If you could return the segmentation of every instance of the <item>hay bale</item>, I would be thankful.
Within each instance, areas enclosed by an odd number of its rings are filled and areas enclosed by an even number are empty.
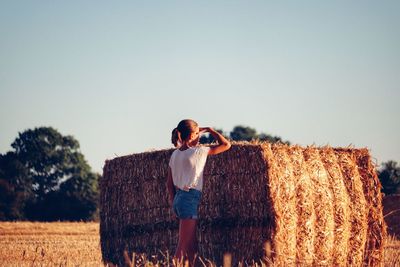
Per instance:
[[[327,174],[323,164],[320,158],[318,149],[314,147],[307,147],[303,152],[307,170],[311,181],[311,187],[305,190],[311,190],[314,196],[313,198],[319,205],[314,205],[315,215],[315,256],[314,261],[318,262],[318,264],[325,265],[331,264],[334,237],[333,236],[334,225],[333,208],[333,199]]]
[[[354,154],[362,182],[365,196],[367,202],[368,224],[366,249],[368,253],[364,253],[364,263],[366,263],[370,266],[375,266],[382,262],[384,242],[387,234],[384,219],[382,215],[382,194],[376,194],[376,191],[381,191],[381,185],[379,179],[375,170],[376,166],[372,162],[371,158],[367,149],[352,150],[353,155]]]
[[[293,146],[288,151],[290,157],[293,170],[293,174],[296,182],[296,202],[297,224],[297,234],[296,238],[297,248],[296,259],[297,263],[306,266],[312,264],[315,256],[315,227],[316,223],[315,206],[314,208],[315,201],[312,187],[312,183],[306,165],[303,154],[303,148],[297,146]]]
[[[200,255],[221,265],[224,252],[231,252],[233,265],[243,261],[261,260],[272,261],[279,266],[312,265],[376,265],[382,261],[384,230],[379,182],[367,151],[355,149],[340,149],[292,146],[264,143],[235,143],[228,152],[209,157],[204,172],[203,196],[199,208],[198,235]],[[129,256],[133,252],[160,256],[168,250],[172,255],[176,247],[178,238],[178,222],[172,215],[172,211],[168,204],[165,183],[169,159],[173,149],[124,156],[106,161],[100,185],[100,230],[103,261],[124,264],[123,252],[127,251]]]
[[[350,199],[350,222],[351,226],[350,235],[348,257],[348,263],[353,266],[361,266],[363,262],[363,255],[365,251],[365,245],[367,238],[368,225],[367,220],[368,205],[363,190],[363,185],[361,179],[352,150],[348,149],[337,149],[335,152],[338,158],[338,162],[344,178],[344,182]]]
[[[332,201],[333,205],[334,227],[334,240],[332,256],[333,260],[333,266],[347,266],[347,253],[349,248],[350,228],[350,202],[344,182],[344,179],[334,151],[331,147],[325,147],[320,149],[320,157],[328,175],[329,183],[329,188],[332,193],[333,199]]]
[[[296,261],[296,226],[297,222],[296,205],[296,189],[292,166],[288,155],[287,150],[284,146],[276,145],[272,145],[272,147],[265,146],[267,158],[271,160],[268,171],[270,195],[271,200],[279,199],[282,201],[272,201],[273,205],[275,218],[275,226],[273,245],[276,252],[275,259],[276,265],[293,265]]]

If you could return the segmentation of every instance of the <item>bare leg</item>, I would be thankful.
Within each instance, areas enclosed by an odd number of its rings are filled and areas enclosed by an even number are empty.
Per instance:
[[[189,260],[191,266],[194,260],[194,257],[197,252],[197,244],[196,233],[197,219],[181,219],[179,226],[179,238],[178,245],[176,250],[175,257],[179,260],[183,259],[184,260]]]

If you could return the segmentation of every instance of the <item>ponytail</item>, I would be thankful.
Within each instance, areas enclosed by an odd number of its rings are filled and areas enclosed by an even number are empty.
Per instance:
[[[182,142],[181,139],[181,135],[178,129],[176,128],[174,128],[172,132],[171,141],[174,146],[177,147],[181,146]]]
[[[198,124],[194,121],[190,119],[188,119],[180,121],[177,127],[173,129],[171,139],[172,145],[173,143],[175,147],[179,147],[185,143],[188,139],[190,135],[198,126]]]

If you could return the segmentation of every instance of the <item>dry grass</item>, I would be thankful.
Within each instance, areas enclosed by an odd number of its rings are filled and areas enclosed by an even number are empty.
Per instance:
[[[18,222],[0,222],[0,266],[102,266],[100,246],[99,245],[99,223],[66,223],[62,222],[48,223]],[[389,237],[385,249],[385,266],[400,266],[400,240],[393,237]],[[147,266],[153,266],[148,261]],[[207,262],[203,265],[209,265]]]
[[[385,247],[384,256],[384,262],[385,266],[391,266],[400,267],[400,239],[395,238],[392,236],[388,236],[387,243]]]
[[[0,266],[98,266],[102,266],[101,257],[99,230],[99,223],[66,223],[62,222],[46,223],[20,222],[0,222]]]

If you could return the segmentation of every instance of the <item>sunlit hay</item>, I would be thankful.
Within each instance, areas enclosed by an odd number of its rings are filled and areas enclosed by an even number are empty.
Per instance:
[[[278,227],[276,223],[276,214],[273,197],[274,193],[270,190],[273,188],[274,181],[271,186],[271,180],[274,180],[274,175],[276,174],[277,170],[275,162],[275,158],[272,151],[272,144],[267,142],[261,142],[262,154],[264,160],[266,165],[265,172],[265,185],[267,189],[267,198],[266,202],[268,203],[268,212],[272,218],[270,223],[268,232],[270,233],[269,239],[264,242],[264,262],[268,263],[271,267],[277,254],[276,251],[276,232]]]
[[[355,266],[361,266],[363,263],[363,254],[365,251],[365,245],[367,238],[368,225],[367,218],[368,213],[367,204],[363,190],[363,186],[359,172],[356,164],[355,159],[351,153],[343,150],[335,150],[341,170],[343,175],[346,188],[349,195],[350,205],[350,219],[351,229],[350,233],[348,257],[347,259],[348,265]]]
[[[333,233],[334,228],[333,205],[333,198],[330,189],[328,177],[319,155],[318,149],[314,147],[308,147],[303,151],[308,173],[310,177],[312,187],[309,189],[313,191],[315,203],[318,203],[314,207],[316,217],[315,224],[315,241],[314,245],[315,249],[315,255],[314,262],[318,265],[327,265],[331,263],[333,248],[333,242],[334,238]]]
[[[275,222],[276,226],[275,233],[275,249],[276,253],[275,262],[279,265],[289,266],[295,264],[296,256],[296,228],[297,224],[296,203],[296,191],[295,182],[292,169],[292,165],[289,157],[287,153],[288,147],[285,145],[272,145],[273,160],[271,159],[269,166],[270,173],[269,178],[269,185],[275,213]]]
[[[296,235],[297,239],[297,252],[296,257],[298,265],[308,266],[312,264],[314,259],[315,221],[316,217],[314,207],[315,202],[310,177],[307,170],[303,154],[303,149],[299,146],[292,146],[288,151],[292,166],[296,189],[297,226],[297,231]]]
[[[333,196],[334,220],[334,242],[332,258],[333,258],[333,266],[347,266],[347,257],[351,226],[350,223],[350,202],[346,187],[344,183],[344,179],[334,151],[331,147],[324,147],[319,150],[321,160],[324,165],[328,175],[329,182],[329,186]]]
[[[376,171],[376,167],[373,165],[368,149],[360,149],[358,150],[352,150],[353,155],[354,154],[363,185],[365,198],[366,198],[368,211],[368,227],[366,249],[368,253],[364,253],[364,263],[370,266],[375,266],[382,262],[384,243],[387,234],[383,214],[382,195],[378,193],[382,189]]]

